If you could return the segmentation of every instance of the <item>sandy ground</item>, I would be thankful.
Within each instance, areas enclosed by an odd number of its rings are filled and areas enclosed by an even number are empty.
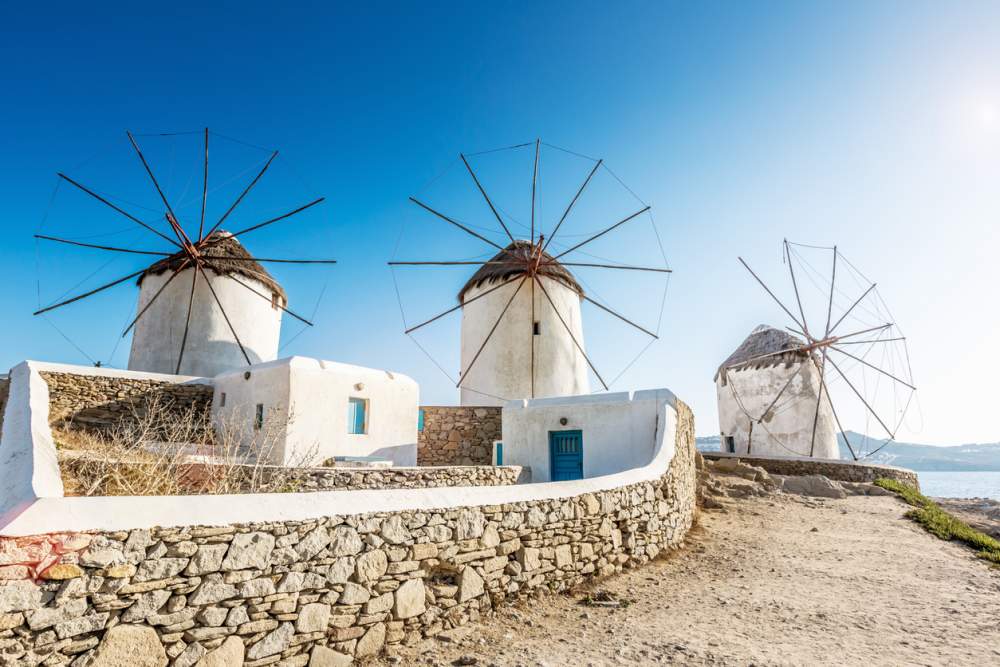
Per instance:
[[[824,500],[780,494],[725,501],[723,509],[703,511],[686,547],[667,558],[591,586],[629,603],[620,609],[583,605],[584,590],[572,595],[553,595],[458,630],[451,642],[434,639],[401,649],[388,661],[397,664],[444,665],[582,665],[655,664],[733,665],[1000,665],[1000,569],[992,569],[962,546],[937,540],[903,517],[906,507],[894,497],[852,496],[842,500]]]

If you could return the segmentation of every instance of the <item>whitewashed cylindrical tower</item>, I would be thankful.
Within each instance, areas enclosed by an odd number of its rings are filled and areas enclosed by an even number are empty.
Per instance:
[[[529,241],[517,241],[480,268],[469,280],[457,296],[462,304],[461,351],[461,405],[502,405],[510,399],[586,394],[590,392],[587,362],[580,348],[585,349],[581,310],[583,290],[569,271],[546,253],[540,260],[536,274],[548,295],[529,277],[522,282],[526,269],[526,259],[534,249]],[[519,290],[495,330],[491,332],[514,293]],[[512,278],[512,283],[476,298]]]
[[[757,327],[737,349],[719,368],[715,377],[717,392],[721,442],[720,451],[763,456],[797,456],[835,459],[840,458],[836,424],[829,399],[824,389],[817,416],[817,403],[821,384],[816,353],[798,351],[805,343],[790,334],[766,325]],[[812,433],[815,420],[815,439]]]
[[[191,290],[196,268],[183,268],[135,324],[128,369],[133,370],[174,374],[181,358],[179,374],[208,377],[248,365],[233,332],[233,328],[251,363],[275,360],[277,356],[282,312],[279,306],[286,306],[287,298],[283,289],[260,264],[256,262],[236,239],[221,231],[210,236],[221,240],[202,253],[218,271],[208,268],[197,279],[194,298],[191,303]],[[185,254],[178,253],[154,264],[139,278],[140,291],[137,311],[141,313],[184,260]],[[189,301],[192,305],[187,336],[184,341],[185,324],[188,320]],[[205,275],[211,279],[211,290],[206,282]],[[212,290],[222,305],[220,309]]]

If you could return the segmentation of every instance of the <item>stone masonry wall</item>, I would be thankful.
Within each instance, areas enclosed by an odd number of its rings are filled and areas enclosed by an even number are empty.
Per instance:
[[[50,420],[51,426],[90,430],[105,429],[121,422],[144,415],[147,406],[155,402],[158,410],[179,416],[210,413],[214,387],[208,384],[178,384],[164,381],[41,371],[40,375],[49,386]]]
[[[315,491],[345,489],[383,489],[428,488],[455,486],[500,486],[517,484],[524,473],[521,466],[446,466],[442,467],[397,467],[381,469],[359,468],[312,468],[294,472],[290,476],[298,491]],[[288,472],[282,471],[282,476],[288,476]]]
[[[492,442],[501,439],[501,407],[423,406],[424,416],[424,428],[418,435],[418,465],[425,466],[456,465],[490,465],[492,461]]]
[[[841,462],[818,460],[759,457],[742,455],[734,456],[730,454],[715,452],[701,452],[705,458],[715,460],[726,458],[736,458],[748,464],[760,467],[770,473],[780,475],[821,475],[833,480],[853,482],[872,482],[879,478],[889,478],[919,488],[918,475],[909,469],[847,461]]]
[[[484,618],[498,605],[530,596],[535,589],[566,590],[589,577],[604,576],[641,564],[682,543],[693,519],[695,487],[693,420],[689,408],[678,402],[676,452],[666,472],[655,480],[573,497],[488,506],[327,517],[318,520],[216,527],[183,527],[0,540],[0,655],[7,664],[154,667],[260,666],[273,664],[288,667],[341,665],[391,649],[392,645]]]

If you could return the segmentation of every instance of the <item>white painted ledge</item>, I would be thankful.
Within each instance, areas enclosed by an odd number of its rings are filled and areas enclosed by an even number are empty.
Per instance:
[[[660,478],[667,470],[674,456],[677,420],[676,398],[672,392],[664,389],[636,392],[634,397],[662,399],[665,410],[658,416],[653,457],[647,465],[614,474],[580,480],[508,486],[445,487],[421,489],[359,490],[277,494],[125,497],[63,497],[54,448],[42,457],[48,474],[12,497],[17,506],[0,505],[0,536],[22,536],[58,532],[113,531],[160,526],[207,526],[308,520],[328,516],[383,512],[421,511],[569,498],[583,494],[610,490]],[[32,367],[35,362],[27,362],[17,367],[11,379],[11,394],[0,449],[0,463],[9,451],[25,456],[33,445],[52,443],[48,420],[47,387]],[[38,391],[30,400],[23,387],[30,386]],[[7,424],[13,416],[14,420],[9,434]]]

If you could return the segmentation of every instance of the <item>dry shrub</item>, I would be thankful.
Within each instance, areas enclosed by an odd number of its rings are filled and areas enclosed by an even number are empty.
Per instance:
[[[269,464],[281,435],[292,420],[276,411],[269,413],[260,429],[252,429],[250,418],[234,410],[213,424],[210,412],[202,409],[176,410],[168,398],[154,397],[148,403],[126,415],[114,426],[88,430],[63,427],[54,430],[65,494],[69,496],[134,496],[223,494],[296,491],[301,487],[310,462],[315,458],[316,447],[283,466]],[[252,433],[252,446],[242,444]]]

